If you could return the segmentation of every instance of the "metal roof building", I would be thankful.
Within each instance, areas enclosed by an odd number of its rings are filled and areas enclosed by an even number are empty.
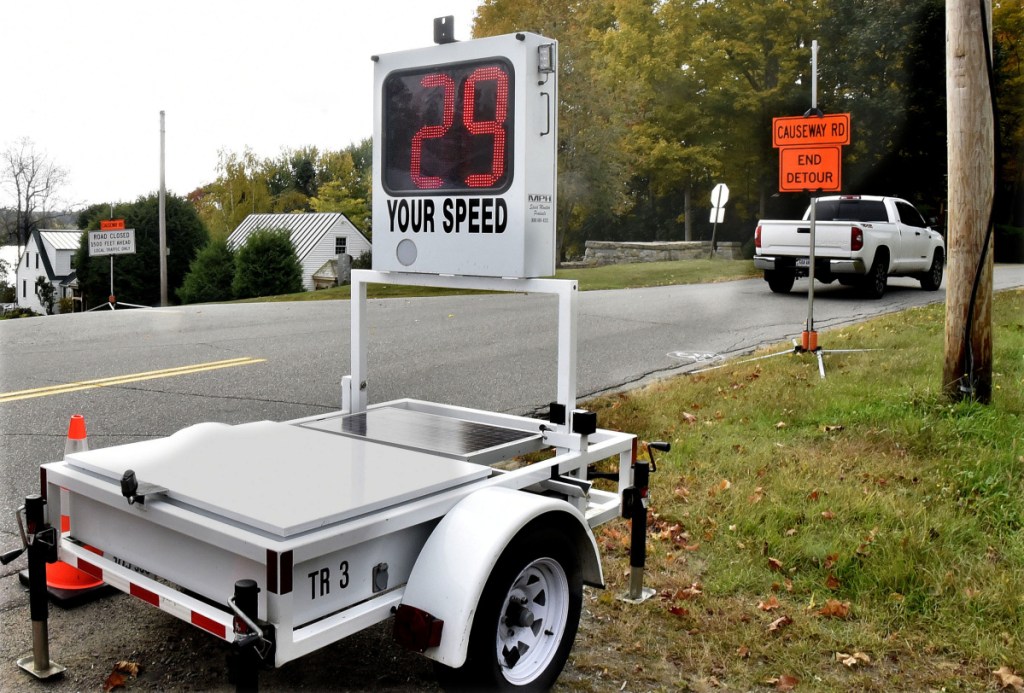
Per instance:
[[[80,246],[82,231],[46,230],[34,230],[23,254],[19,259],[16,276],[17,299],[19,306],[30,308],[41,313],[46,313],[35,291],[35,283],[38,277],[43,277],[54,286],[56,298],[61,299],[72,295],[71,285],[74,281],[76,274],[71,265],[73,256]]]
[[[303,287],[311,291],[314,287],[313,275],[324,266],[327,261],[345,253],[355,259],[371,249],[371,242],[342,213],[286,213],[282,214],[252,214],[246,217],[227,239],[228,248],[236,252],[254,231],[262,229],[282,229],[287,230],[302,268]]]

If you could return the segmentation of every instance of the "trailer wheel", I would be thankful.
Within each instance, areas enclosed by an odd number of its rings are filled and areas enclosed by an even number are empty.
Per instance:
[[[495,566],[481,595],[470,636],[466,664],[459,669],[439,668],[439,677],[446,690],[546,691],[551,688],[565,664],[574,641],[580,617],[582,597],[582,575],[576,552],[563,533],[547,527],[528,527],[511,542]]]

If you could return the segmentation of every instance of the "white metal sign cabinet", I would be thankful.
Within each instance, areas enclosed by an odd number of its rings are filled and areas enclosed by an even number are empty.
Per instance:
[[[544,690],[556,680],[572,646],[580,614],[583,585],[603,586],[602,566],[592,528],[617,516],[633,474],[634,435],[596,428],[596,416],[576,409],[576,281],[500,277],[505,259],[513,256],[516,271],[532,272],[534,243],[527,232],[533,170],[518,148],[532,129],[554,143],[554,41],[530,35],[513,35],[379,58],[378,101],[394,88],[392,108],[417,89],[440,99],[439,123],[488,121],[491,135],[462,134],[490,156],[503,156],[494,141],[514,139],[516,156],[499,164],[485,157],[485,178],[443,179],[426,152],[446,133],[407,125],[405,146],[420,151],[412,176],[392,178],[388,195],[375,196],[375,223],[391,203],[435,201],[435,236],[444,239],[443,210],[476,203],[478,226],[489,208],[491,232],[465,235],[516,238],[515,246],[466,243],[467,253],[418,238],[417,258],[435,273],[370,270],[352,272],[351,374],[342,380],[341,411],[281,423],[197,424],[165,438],[66,455],[63,461],[42,465],[49,520],[66,519],[69,528],[56,539],[59,559],[239,647],[240,656],[279,666],[391,617],[401,643],[444,665],[451,682],[485,688]],[[554,294],[558,302],[558,397],[547,420],[407,399],[369,405],[367,362],[367,284],[384,283]],[[617,458],[616,491],[598,490],[587,477],[593,464]],[[379,164],[398,125],[375,140],[375,187],[387,175]],[[380,227],[374,231],[374,260],[385,247],[401,260],[402,232],[379,245]],[[446,276],[441,271],[464,275],[474,253],[495,261],[477,276]],[[466,115],[474,99],[498,99],[507,80],[508,102]],[[538,176],[552,175],[535,194],[553,196],[553,155]],[[438,198],[419,195],[417,183],[453,188]],[[541,450],[540,461],[518,465],[501,464]],[[495,233],[498,208],[506,208],[503,234]],[[463,194],[466,187],[499,190],[495,195]],[[552,207],[535,217],[554,225]],[[500,136],[492,125],[512,122]],[[545,258],[549,239],[539,240]]]

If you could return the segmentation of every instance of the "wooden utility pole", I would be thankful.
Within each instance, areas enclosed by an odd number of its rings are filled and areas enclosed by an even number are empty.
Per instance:
[[[972,399],[985,403],[990,402],[992,390],[992,297],[993,255],[990,241],[983,254],[994,191],[994,126],[985,50],[986,42],[991,46],[991,0],[946,0],[946,68],[948,167],[947,283],[943,390],[953,400]],[[979,264],[981,268],[980,278],[975,287]]]

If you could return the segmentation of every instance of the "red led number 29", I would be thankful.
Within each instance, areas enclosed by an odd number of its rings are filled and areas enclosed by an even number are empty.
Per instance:
[[[467,131],[473,135],[493,135],[493,154],[490,173],[479,173],[468,175],[464,182],[471,188],[489,187],[502,177],[504,170],[506,133],[504,128],[508,107],[508,76],[500,67],[480,67],[472,73],[466,81],[463,99],[462,122]],[[454,118],[456,86],[454,81],[448,74],[436,73],[422,77],[421,86],[444,89],[442,124],[423,125],[412,138],[410,160],[410,175],[415,185],[422,189],[433,189],[441,187],[444,182],[441,177],[422,175],[422,149],[424,140],[444,137],[453,124]],[[480,121],[475,120],[474,106],[477,82],[492,80],[497,82],[495,112],[494,120]]]

